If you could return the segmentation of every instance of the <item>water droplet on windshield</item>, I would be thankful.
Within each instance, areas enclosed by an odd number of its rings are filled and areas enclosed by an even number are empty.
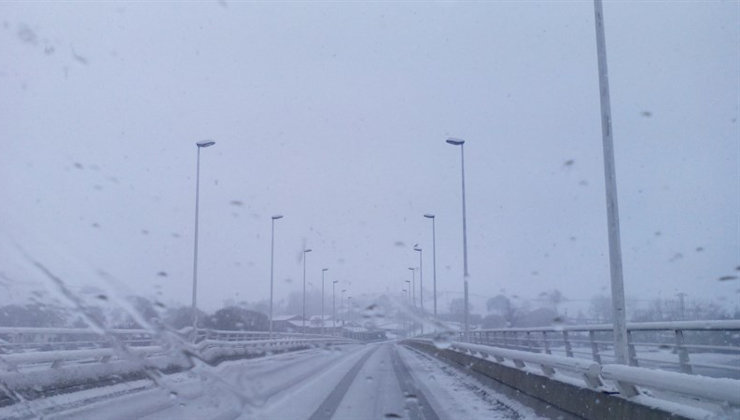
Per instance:
[[[563,317],[559,316],[557,316],[552,320],[552,324],[553,328],[557,331],[563,331],[564,327],[564,321]]]
[[[377,304],[372,304],[363,309],[362,316],[365,318],[384,318],[385,314],[382,307]]]
[[[452,344],[454,333],[450,331],[441,332],[436,334],[433,339],[433,343],[436,348],[441,349],[445,349],[449,348]]]

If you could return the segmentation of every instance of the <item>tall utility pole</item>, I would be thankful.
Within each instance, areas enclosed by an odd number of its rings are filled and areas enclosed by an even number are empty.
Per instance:
[[[455,146],[460,146],[461,154],[462,203],[462,214],[463,244],[464,288],[464,334],[465,340],[469,340],[469,301],[468,280],[469,276],[468,265],[467,240],[466,208],[465,189],[465,177],[464,154],[464,147],[465,139],[448,138],[445,143]]]
[[[610,99],[602,2],[601,0],[594,0],[596,39],[600,94],[600,100],[605,179],[610,267],[612,308],[613,312],[615,355],[617,363],[628,364],[628,351],[625,302],[619,220],[612,126],[611,121]]]
[[[415,309],[416,305],[415,294],[415,269],[416,268],[412,267],[407,268],[412,272],[412,294],[411,292],[412,298],[412,305]]]
[[[192,284],[192,306],[193,328],[193,340],[197,339],[197,325],[198,321],[197,306],[197,288],[198,266],[198,251],[199,205],[199,185],[200,163],[200,149],[215,145],[215,141],[211,140],[204,140],[196,143],[197,151],[196,178],[195,216],[194,237],[193,279]]]
[[[422,258],[423,252],[422,248],[417,245],[414,247],[414,251],[419,252],[419,273],[420,273],[419,277],[420,283],[420,306],[422,314],[424,313],[423,292],[423,256]]]
[[[322,271],[322,285],[321,312],[321,316],[322,334],[325,334],[324,317],[324,277],[326,271],[328,271],[328,268],[323,268]]]
[[[436,270],[436,233],[435,220],[436,218],[434,214],[425,214],[424,217],[432,220],[432,229],[433,259],[433,296],[434,316],[436,319],[437,315],[437,293]]]
[[[305,324],[306,318],[306,263],[307,253],[311,252],[311,249],[304,249],[303,252],[303,299],[302,322],[302,332],[306,334],[306,328]]]
[[[336,335],[336,315],[335,294],[335,286],[338,282],[338,280],[334,280],[332,283],[332,310],[333,330],[332,335]]]
[[[280,219],[284,216],[280,215],[273,215],[271,223],[271,248],[270,271],[270,304],[269,309],[270,315],[269,334],[272,339],[273,332],[273,302],[274,280],[274,243],[275,221]]]

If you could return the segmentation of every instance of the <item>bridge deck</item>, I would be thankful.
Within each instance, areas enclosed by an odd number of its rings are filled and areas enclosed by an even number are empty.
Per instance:
[[[471,377],[435,359],[395,343],[376,343],[331,349],[318,348],[257,359],[225,362],[217,367],[202,365],[191,371],[157,377],[157,386],[152,380],[142,380],[69,394],[49,397],[32,403],[33,413],[22,404],[0,409],[0,417],[21,418],[42,415],[60,419],[102,418],[115,419],[141,418],[146,419],[188,418],[209,419],[371,419],[394,418],[421,419],[504,419],[537,417],[533,410],[510,398],[493,393]]]

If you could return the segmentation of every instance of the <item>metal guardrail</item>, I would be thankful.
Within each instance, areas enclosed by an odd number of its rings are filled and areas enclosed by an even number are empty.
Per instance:
[[[108,337],[101,333],[87,328],[46,328],[24,327],[0,327],[0,354],[4,354],[27,351],[72,350],[86,348],[99,348],[103,346],[110,346],[110,342],[114,341],[127,346],[145,346],[152,345],[156,340],[155,334],[150,331],[141,329],[116,329],[107,331]]]
[[[563,381],[567,378],[580,377],[582,381],[579,385],[601,392],[608,392],[616,388],[623,397],[636,400],[647,395],[640,388],[674,393],[686,397],[691,401],[699,399],[717,404],[721,407],[733,407],[736,414],[740,408],[740,380],[724,378],[713,378],[690,374],[614,364],[602,364],[585,359],[501,348],[493,346],[454,341],[443,348],[532,373],[538,373],[555,380]],[[408,340],[435,346],[434,340],[426,338],[417,338]],[[682,404],[668,397],[669,404]],[[649,398],[661,399],[653,396]]]
[[[665,369],[690,374],[696,373],[709,376],[740,378],[740,364],[726,362],[740,359],[740,320],[715,320],[705,321],[628,323],[629,365]],[[566,325],[542,328],[518,328],[475,330],[469,332],[469,342],[523,351],[560,355],[571,358],[583,358],[592,360],[600,364],[614,362],[612,324],[607,324],[593,325]],[[456,338],[464,342],[464,336],[461,332]]]
[[[726,378],[711,378],[674,372],[663,371],[657,372],[653,370],[622,365],[615,365],[611,364],[601,366],[601,375],[604,379],[616,382],[622,394],[627,397],[632,397],[639,395],[638,386],[673,392],[684,395],[716,401],[740,407],[740,381]]]
[[[0,328],[0,405],[6,405],[22,399],[33,398],[48,392],[61,392],[65,389],[89,388],[112,380],[120,382],[128,377],[145,376],[148,371],[169,372],[186,370],[192,367],[194,358],[210,363],[229,358],[240,358],[317,346],[349,344],[356,341],[347,338],[309,334],[236,331],[198,330],[193,341],[192,330],[152,332],[145,330],[111,330],[101,333],[86,329],[50,328]]]
[[[588,360],[541,354],[474,344],[455,342],[450,347],[452,350],[464,352],[474,355],[478,355],[484,358],[492,357],[499,363],[503,363],[510,362],[514,367],[522,369],[526,368],[528,363],[539,367],[544,376],[553,377],[557,371],[565,371],[577,374],[582,378],[586,386],[593,388],[601,386],[602,382],[600,378],[601,367],[598,363]]]

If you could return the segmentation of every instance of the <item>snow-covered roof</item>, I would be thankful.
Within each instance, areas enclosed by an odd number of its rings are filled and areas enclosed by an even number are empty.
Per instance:
[[[302,319],[301,315],[278,315],[280,316],[275,316],[273,317],[273,321],[285,321],[296,320],[300,320]]]

